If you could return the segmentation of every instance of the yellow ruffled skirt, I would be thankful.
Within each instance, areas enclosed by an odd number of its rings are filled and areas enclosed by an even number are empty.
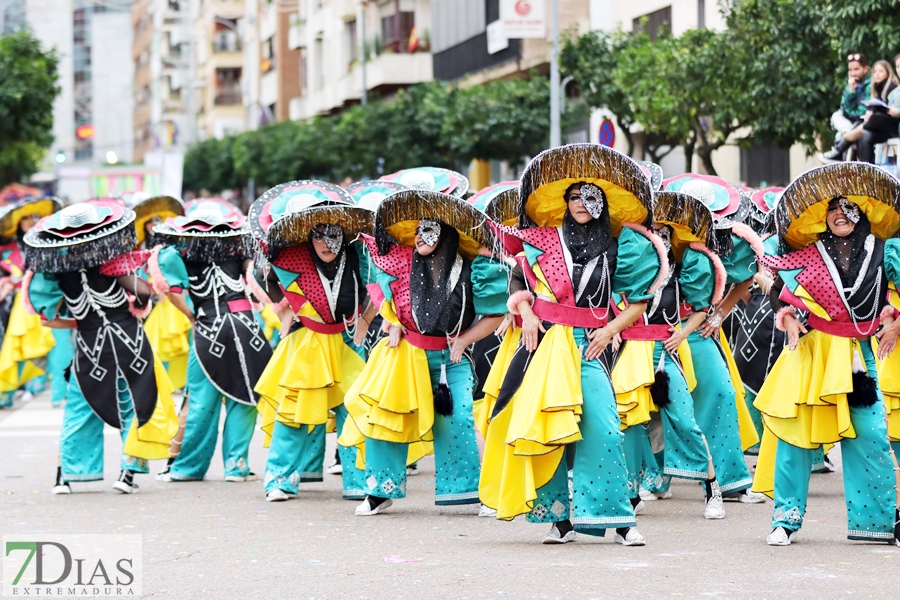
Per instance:
[[[612,374],[613,387],[616,394],[617,410],[620,417],[622,429],[649,422],[651,412],[659,412],[652,398],[649,390],[655,380],[655,370],[654,351],[656,341],[630,340],[625,343],[616,361]]]
[[[720,333],[720,339],[732,383],[735,390],[739,429],[741,440],[742,450],[746,451],[759,443],[760,439],[746,402],[746,392],[734,357],[724,333]]]
[[[12,307],[5,336],[0,347],[0,393],[14,391],[33,378],[44,375],[45,371],[34,364],[32,360],[45,357],[55,346],[55,339],[50,329],[42,326],[40,316],[27,314],[24,308],[21,292],[17,292]],[[19,363],[26,363],[20,371]]]
[[[878,376],[879,386],[884,398],[888,429],[888,437],[891,442],[900,442],[900,350],[895,349],[889,357],[883,361],[876,359],[878,363]]]
[[[547,484],[557,469],[564,454],[565,445],[582,439],[579,427],[583,401],[581,386],[581,356],[574,340],[572,327],[555,325],[548,330],[532,358],[519,389],[504,410],[489,423],[478,495],[484,504],[497,510],[497,518],[508,520],[531,510],[539,488]]]
[[[484,396],[473,403],[473,413],[476,426],[486,440],[490,418],[497,400],[507,370],[521,339],[521,328],[516,327],[515,329],[509,329],[504,336],[489,373],[482,387]]]
[[[130,427],[126,439],[124,447],[124,454],[141,459],[154,460],[168,459],[170,455],[169,450],[170,443],[177,433],[179,428],[179,423],[172,394],[175,390],[161,361],[158,357],[154,357],[155,376],[158,393],[157,402],[150,420],[140,427]]]
[[[761,412],[765,427],[752,488],[756,491],[770,494],[774,488],[775,457],[778,438],[799,448],[814,449],[823,445],[827,447],[845,438],[855,438],[847,396],[852,390],[852,370],[853,358],[860,342],[854,339],[828,335],[815,329],[800,339],[796,350],[782,353],[759,392],[753,405]]]
[[[325,334],[314,332],[306,327],[293,332],[280,342],[254,389],[262,397],[257,407],[262,417],[261,427],[265,433],[264,446],[268,447],[276,420],[291,427],[307,426],[311,428],[329,422],[329,412],[341,404],[347,391],[363,370],[365,364],[362,358],[346,345],[341,334]]]
[[[144,329],[156,356],[164,363],[168,365],[167,371],[175,389],[182,389],[186,386],[187,366],[190,348],[190,337],[191,325],[190,320],[164,296],[154,307],[144,323]]]

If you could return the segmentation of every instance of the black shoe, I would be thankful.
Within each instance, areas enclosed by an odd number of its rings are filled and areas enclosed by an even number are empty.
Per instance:
[[[55,484],[51,491],[52,494],[57,495],[62,495],[71,494],[72,492],[71,488],[68,482],[64,480],[62,474],[61,467],[58,467],[57,472]]]
[[[113,489],[121,493],[127,494],[131,494],[137,491],[139,487],[136,483],[133,482],[133,472],[126,469],[121,471],[117,482],[113,485]]]

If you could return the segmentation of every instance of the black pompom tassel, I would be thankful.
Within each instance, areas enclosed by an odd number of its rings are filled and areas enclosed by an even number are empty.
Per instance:
[[[852,373],[852,379],[853,391],[847,394],[848,403],[852,407],[866,407],[873,406],[878,400],[875,382],[865,371]]]
[[[440,381],[433,393],[434,409],[437,414],[444,416],[451,416],[453,413],[453,401],[451,392],[446,377],[446,366],[442,364],[441,369],[441,376]]]
[[[853,363],[852,368],[852,382],[853,388],[851,392],[847,394],[848,404],[852,407],[867,407],[872,406],[878,401],[877,388],[874,380],[868,376],[866,369],[858,350],[854,349]]]
[[[650,393],[654,403],[659,408],[665,407],[670,403],[669,390],[669,375],[664,371],[656,371],[654,381],[650,388]]]

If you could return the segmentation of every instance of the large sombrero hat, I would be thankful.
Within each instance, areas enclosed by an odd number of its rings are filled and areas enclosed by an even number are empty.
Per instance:
[[[164,221],[171,218],[185,215],[185,210],[181,200],[170,196],[162,196],[150,197],[144,194],[136,193],[127,197],[123,197],[125,204],[135,212],[135,222],[137,245],[143,244],[145,237],[145,226],[148,221],[157,217]]]
[[[134,212],[115,199],[109,198],[99,198],[71,205],[40,220],[24,237],[26,264],[37,272],[54,273],[71,272],[95,267],[135,248]]]
[[[720,177],[714,176],[694,174],[689,173],[668,178],[663,183],[663,190],[680,192],[691,195],[703,202],[712,213],[715,219],[715,229],[729,229],[735,222],[740,222],[750,212],[749,196],[741,194],[740,190]]]
[[[488,225],[486,215],[465,200],[442,193],[414,190],[407,190],[393,193],[383,201],[376,212],[375,227],[375,235],[380,245],[389,240],[385,234],[400,244],[406,246],[413,246],[418,222],[422,219],[436,219],[456,229],[460,233],[459,253],[470,259],[478,255],[480,247],[493,248],[494,238]]]
[[[10,202],[0,206],[0,239],[11,239],[17,235],[19,222],[26,216],[37,215],[41,218],[47,217],[60,210],[61,204],[57,199],[49,197],[42,197],[38,198],[28,197],[20,200]]]
[[[312,229],[319,224],[339,225],[344,229],[346,242],[355,239],[360,232],[371,233],[374,226],[374,211],[356,205],[348,191],[324,181],[305,180],[285,183],[270,189],[251,206],[250,217],[254,235],[264,245],[270,258],[274,258],[282,248],[305,244]]]
[[[401,190],[408,189],[408,186],[403,185],[394,181],[372,181],[356,182],[348,186],[346,190],[351,196],[353,200],[357,205],[370,210],[374,212],[382,201],[390,194]]]
[[[392,181],[400,184],[408,188],[424,191],[438,192],[463,198],[469,187],[468,179],[458,172],[443,168],[429,167],[417,167],[403,170],[381,177],[379,181]]]
[[[515,226],[518,218],[518,195],[519,181],[505,181],[482,189],[467,199],[467,201],[484,213],[494,222],[502,225]]]
[[[16,183],[11,183],[0,189],[0,203],[14,202],[28,198],[39,198],[44,195],[40,189]]]
[[[844,197],[856,204],[865,212],[871,225],[871,232],[882,240],[890,239],[900,231],[900,180],[878,167],[867,163],[855,162],[846,162],[814,168],[802,174],[785,188],[775,208],[776,224],[780,242],[795,249],[799,249],[817,241],[820,233],[826,231],[826,218],[829,202],[838,197]]]
[[[774,208],[780,198],[784,188],[778,187],[769,187],[762,189],[753,191],[750,198],[751,202],[751,209],[749,222],[753,224],[755,228],[758,232],[773,231],[774,223]]]
[[[693,196],[679,192],[660,191],[656,194],[654,206],[654,222],[666,224],[673,229],[672,244],[674,254],[679,260],[690,243],[697,242],[704,244],[711,250],[715,250],[716,244],[713,214],[702,202]]]
[[[237,259],[252,256],[252,243],[249,225],[246,218],[237,207],[220,198],[201,198],[184,204],[184,215],[171,217],[161,224],[154,227],[154,244],[175,245],[188,262],[212,262]]]
[[[638,161],[638,164],[650,181],[651,188],[654,192],[661,191],[664,178],[662,166],[649,161]]]
[[[559,227],[568,208],[564,195],[568,187],[579,182],[592,183],[603,189],[606,196],[612,229],[616,236],[621,231],[622,223],[649,224],[652,220],[653,193],[648,179],[637,163],[629,157],[611,148],[595,144],[580,143],[549,149],[533,158],[523,173],[519,191],[519,226]]]

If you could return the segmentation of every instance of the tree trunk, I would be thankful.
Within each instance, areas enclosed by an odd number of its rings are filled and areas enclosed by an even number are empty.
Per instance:
[[[712,148],[708,146],[704,146],[697,150],[697,153],[707,174],[713,176],[717,176],[717,172],[712,162],[711,157]]]
[[[685,173],[691,173],[693,169],[692,164],[692,160],[694,152],[694,148],[697,141],[693,138],[689,138],[683,145],[685,157]]]

